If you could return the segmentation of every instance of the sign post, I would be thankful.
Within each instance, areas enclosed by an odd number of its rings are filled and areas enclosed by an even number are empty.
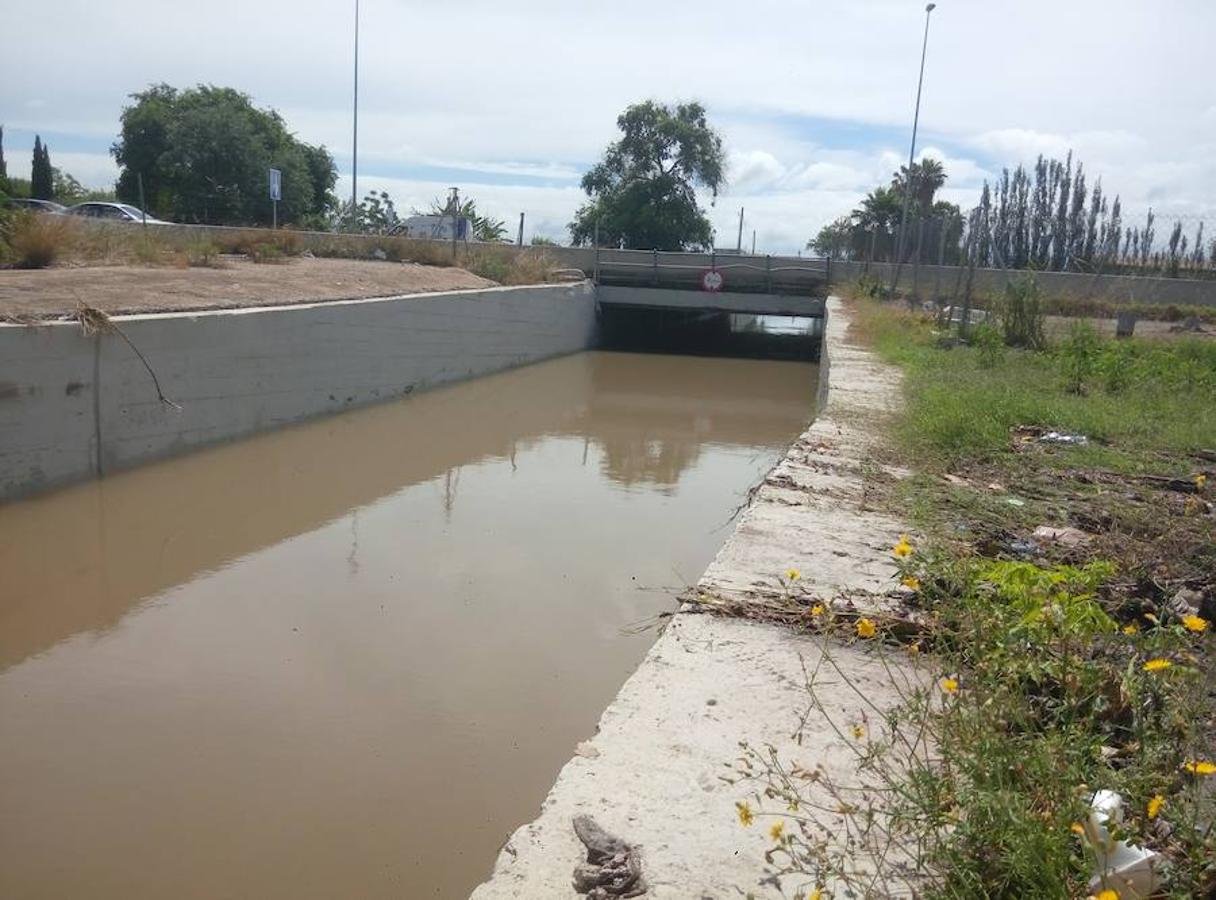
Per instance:
[[[277,229],[277,204],[281,199],[281,183],[282,179],[280,170],[273,168],[269,168],[269,194],[272,201],[272,228]]]

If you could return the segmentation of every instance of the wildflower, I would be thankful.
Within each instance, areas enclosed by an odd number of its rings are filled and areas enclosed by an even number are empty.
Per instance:
[[[812,892],[807,898],[807,900],[823,900],[823,895],[821,889],[816,888]]]
[[[743,801],[736,802],[737,815],[741,824],[745,827],[750,826],[754,820],[754,815],[748,803]]]
[[[959,686],[958,682],[955,678],[947,677],[940,680],[940,686],[942,691],[948,694],[953,694],[957,693]]]
[[[1133,635],[1139,633],[1139,627],[1134,623],[1128,623],[1122,627],[1122,633],[1126,635]]]
[[[875,624],[868,618],[862,617],[856,623],[856,631],[858,636],[864,638],[873,638],[877,632]]]
[[[1075,822],[1070,825],[1070,831],[1080,836],[1084,836],[1085,830],[1083,826],[1079,822]]]
[[[1157,794],[1152,797],[1148,802],[1147,807],[1147,816],[1150,821],[1156,818],[1165,802],[1164,796]]]
[[[784,829],[784,822],[778,821],[773,824],[769,830],[769,834],[772,840],[778,842],[782,840]]]
[[[892,549],[892,553],[897,557],[903,559],[911,555],[915,551],[909,542],[906,535],[901,535],[898,543]]]
[[[859,724],[852,725],[852,734],[855,739],[859,740],[863,738],[865,734],[865,730],[863,726]]]
[[[1194,485],[1201,490],[1205,487],[1207,477],[1205,473],[1199,473],[1194,476]]]
[[[1158,672],[1166,669],[1172,666],[1171,660],[1160,658],[1155,658],[1147,661],[1143,664],[1144,671],[1152,673]]]
[[[817,603],[812,606],[810,611],[812,616],[818,617],[824,614],[825,610],[825,606],[821,603]]]
[[[786,579],[792,582],[797,581],[801,578],[801,574],[799,570],[795,568],[791,568],[786,571]]]
[[[920,651],[920,642],[916,642],[916,643],[909,645],[906,650],[907,654],[911,656],[915,656],[919,655]]]
[[[1196,760],[1185,763],[1184,769],[1192,774],[1201,775],[1211,775],[1216,774],[1216,764],[1208,761]]]
[[[1184,628],[1192,632],[1201,633],[1207,629],[1209,624],[1208,621],[1197,615],[1185,615],[1181,620]]]
[[[1106,889],[1099,892],[1098,894],[1090,896],[1090,900],[1120,900],[1120,896],[1117,890],[1111,889]]]
[[[901,579],[901,584],[913,591],[919,591],[920,587],[920,582],[918,578],[914,576],[907,576]]]

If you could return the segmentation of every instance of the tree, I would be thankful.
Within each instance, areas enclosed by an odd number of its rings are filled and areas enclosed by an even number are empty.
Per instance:
[[[820,229],[816,237],[807,243],[806,249],[811,250],[821,256],[833,259],[845,259],[849,257],[853,241],[854,222],[850,216],[842,216]]]
[[[110,150],[121,168],[116,191],[126,203],[140,201],[139,181],[142,175],[145,204],[156,213],[183,221],[222,224],[270,223],[273,207],[266,188],[269,168],[282,171],[282,196],[277,209],[281,223],[317,223],[335,208],[336,169],[328,150],[298,141],[276,111],[255,108],[249,96],[233,89],[204,85],[180,91],[163,83],[131,96],[135,102],[123,110],[121,136]]]
[[[7,168],[3,150],[3,126],[0,126],[0,194],[8,195],[12,195],[12,187],[8,179]]]
[[[600,244],[638,249],[675,250],[711,248],[713,236],[711,224],[696,201],[696,187],[707,189],[715,199],[724,182],[724,156],[721,137],[708,123],[704,106],[695,102],[674,107],[649,101],[629,106],[616,120],[623,137],[608,146],[602,160],[584,175],[581,184],[591,201],[580,207],[569,227],[574,246],[592,243],[598,226]]]
[[[471,197],[462,202],[456,216],[467,219],[472,223],[474,240],[486,242],[499,242],[507,236],[505,221],[487,216],[481,216],[477,210],[477,201]],[[437,198],[432,201],[428,215],[437,216],[453,216],[452,199],[441,201]]]
[[[54,195],[53,173],[49,155],[49,148],[41,142],[40,136],[36,135],[31,168],[31,196],[37,199],[52,200]]]

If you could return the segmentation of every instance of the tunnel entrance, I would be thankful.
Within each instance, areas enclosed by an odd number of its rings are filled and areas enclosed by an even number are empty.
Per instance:
[[[675,309],[659,307],[602,304],[599,313],[600,334],[599,347],[608,350],[767,359],[818,361],[823,329],[822,317],[736,313],[717,310]]]

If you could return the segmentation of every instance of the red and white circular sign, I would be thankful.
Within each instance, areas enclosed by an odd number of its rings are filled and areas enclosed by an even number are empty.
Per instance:
[[[715,269],[710,269],[703,272],[701,279],[701,285],[703,290],[710,292],[718,292],[722,290],[724,286],[724,277],[722,273]]]

